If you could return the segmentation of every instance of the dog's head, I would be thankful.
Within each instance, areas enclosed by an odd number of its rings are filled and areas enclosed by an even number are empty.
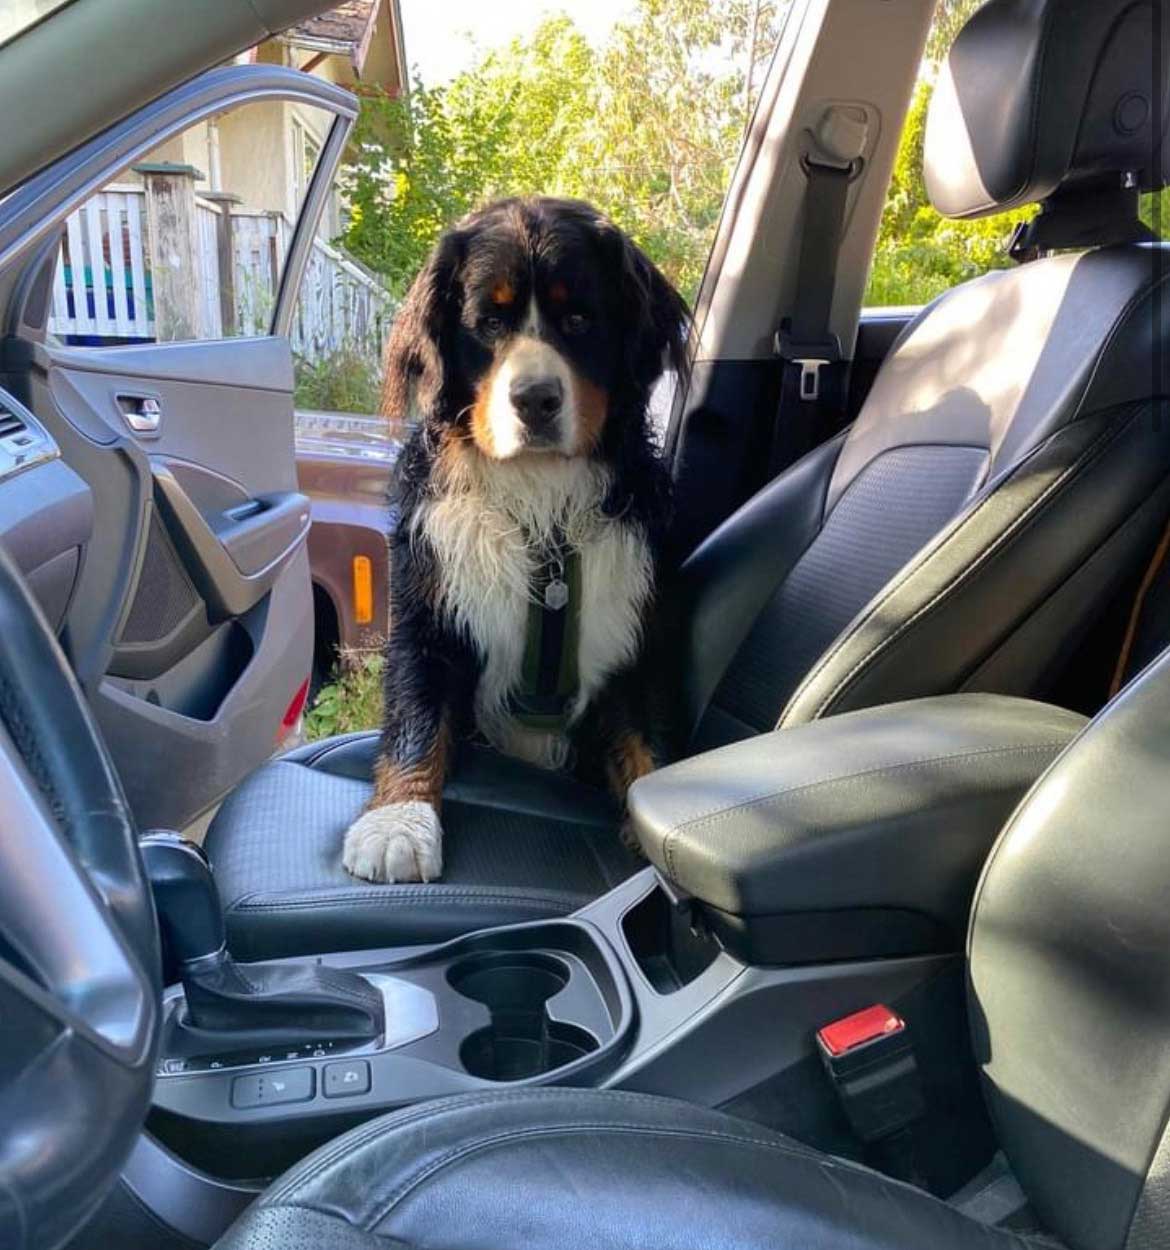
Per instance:
[[[408,294],[387,346],[383,412],[393,417],[420,417],[439,434],[448,429],[470,440],[488,457],[505,460],[525,451],[586,456],[619,446],[629,426],[644,423],[648,398],[668,356],[680,374],[686,367],[687,305],[643,252],[591,206],[575,201],[535,198],[500,201],[472,215],[444,236]]]

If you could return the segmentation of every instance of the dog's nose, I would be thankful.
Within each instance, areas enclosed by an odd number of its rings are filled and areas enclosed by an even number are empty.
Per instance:
[[[545,430],[560,412],[563,402],[563,385],[558,377],[518,379],[513,381],[509,389],[509,398],[520,420],[526,428],[535,433]]]

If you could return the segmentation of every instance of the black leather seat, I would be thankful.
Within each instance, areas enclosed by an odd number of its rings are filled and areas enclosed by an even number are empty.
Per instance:
[[[974,1052],[996,1136],[1041,1225],[1072,1250],[1163,1250],[1170,1242],[1170,836],[1170,661],[1167,654],[1067,748],[1010,820],[991,856],[977,895],[968,942],[968,1011]],[[302,1245],[357,1248],[636,1250],[1024,1250],[1052,1244],[983,1225],[927,1194],[714,1111],[630,1093],[528,1089],[443,1100],[370,1123],[326,1146],[276,1183],[221,1241],[220,1250]]]
[[[985,275],[942,296],[919,315],[896,344],[854,426],[786,472],[713,533],[685,565],[688,654],[683,680],[695,750],[848,709],[964,689],[1044,697],[1086,632],[1152,550],[1170,504],[1170,439],[1164,408],[1170,361],[1158,308],[1163,283],[1153,247],[1120,240],[1137,238],[1136,193],[1119,190],[1123,171],[1160,186],[1149,156],[1159,96],[1139,121],[1128,105],[1151,98],[1148,12],[1120,0],[992,0],[960,35],[933,101],[924,152],[929,189],[940,210],[962,218],[1044,199],[1043,244],[1110,243]],[[616,843],[614,813],[604,799],[573,782],[469,751],[447,794],[447,870],[438,886],[375,886],[348,880],[340,865],[340,834],[369,793],[370,736],[307,749],[260,769],[224,806],[206,838],[222,884],[232,948],[243,957],[426,940],[490,923],[569,911],[633,866]]]

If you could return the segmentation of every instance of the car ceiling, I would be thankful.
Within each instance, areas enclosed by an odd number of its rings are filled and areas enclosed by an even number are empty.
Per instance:
[[[0,47],[0,117],[5,118],[5,141],[0,150],[0,197],[39,170],[167,90],[302,19],[332,7],[330,0],[74,0]]]

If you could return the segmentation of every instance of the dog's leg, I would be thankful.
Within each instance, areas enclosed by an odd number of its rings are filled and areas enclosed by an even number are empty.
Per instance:
[[[434,881],[442,872],[442,831],[439,814],[449,747],[449,734],[444,724],[428,751],[416,762],[405,766],[386,754],[379,755],[374,768],[375,791],[368,805],[344,836],[343,864],[352,875],[376,882]]]
[[[621,732],[608,751],[607,762],[607,776],[612,793],[624,806],[629,788],[635,781],[653,771],[657,766],[653,752],[644,734],[633,728]]]
[[[417,606],[393,622],[385,653],[384,702],[385,724],[374,769],[375,790],[365,810],[344,835],[343,864],[352,875],[375,882],[431,881],[442,872],[442,832],[439,813],[451,742],[451,724],[447,699],[448,674],[429,633],[426,613]]]
[[[628,789],[635,781],[653,771],[658,765],[645,735],[637,729],[629,728],[619,732],[607,751],[606,760],[606,772],[610,789],[621,805],[624,815],[620,832],[621,839],[628,849],[641,857],[642,853],[637,837],[631,825],[626,805]]]

